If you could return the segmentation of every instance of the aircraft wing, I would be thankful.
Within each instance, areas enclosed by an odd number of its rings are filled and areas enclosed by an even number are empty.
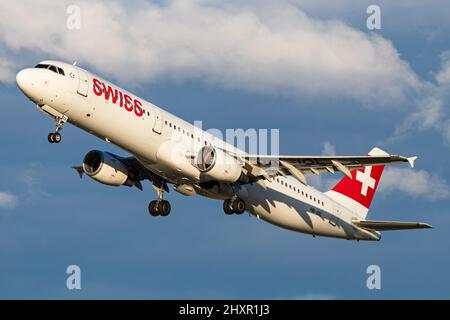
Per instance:
[[[307,186],[307,181],[304,175],[311,174],[334,173],[338,171],[352,179],[351,170],[364,168],[364,166],[383,165],[404,162],[408,162],[412,168],[417,157],[405,157],[397,155],[390,155],[375,147],[371,152],[375,151],[373,155],[367,156],[298,156],[248,155],[243,155],[239,157],[246,163],[247,169],[254,177],[260,175],[268,179],[273,176],[282,175],[291,175]],[[275,171],[272,170],[275,161]]]
[[[366,229],[370,229],[380,231],[391,231],[398,230],[415,229],[432,228],[432,226],[426,223],[416,222],[406,222],[386,221],[364,220],[358,220],[356,221],[352,221],[353,224],[359,227]]]

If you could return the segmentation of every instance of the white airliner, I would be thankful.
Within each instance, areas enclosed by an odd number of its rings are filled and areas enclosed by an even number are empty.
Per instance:
[[[111,186],[134,186],[142,190],[141,180],[149,180],[157,193],[157,199],[149,203],[149,211],[152,216],[167,216],[171,211],[170,203],[163,199],[164,191],[169,192],[168,184],[173,184],[174,190],[186,196],[199,195],[222,201],[225,214],[242,214],[245,210],[261,219],[280,227],[308,234],[354,240],[381,240],[381,231],[423,228],[430,228],[430,224],[415,222],[400,222],[365,220],[385,165],[400,162],[407,162],[413,167],[416,157],[391,156],[378,148],[371,149],[368,156],[281,156],[248,154],[142,99],[75,65],[54,61],[43,61],[34,67],[25,69],[17,74],[16,80],[19,88],[43,112],[55,119],[56,131],[48,135],[49,143],[59,143],[61,139],[60,131],[64,123],[68,122],[106,141],[115,144],[134,156],[124,157],[107,152],[94,150],[87,153],[81,166],[74,167],[82,178],[83,173],[99,182]],[[323,193],[309,186],[305,174],[341,173],[345,176],[330,191]]]

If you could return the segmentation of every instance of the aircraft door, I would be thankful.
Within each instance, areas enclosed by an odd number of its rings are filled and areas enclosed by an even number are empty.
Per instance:
[[[153,131],[159,134],[161,134],[162,130],[163,122],[162,114],[160,112],[156,111],[155,114],[155,121],[153,127]]]
[[[338,207],[334,207],[333,210],[333,215],[334,216],[330,217],[329,222],[332,226],[337,226],[338,222],[340,218],[340,209]]]
[[[89,78],[87,72],[79,68],[77,68],[78,70],[78,76],[79,80],[77,93],[85,97],[87,97],[89,89]]]

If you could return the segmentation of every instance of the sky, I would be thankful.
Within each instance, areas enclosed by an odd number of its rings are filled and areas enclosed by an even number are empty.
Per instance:
[[[450,4],[446,1],[339,1],[283,0],[219,1],[215,0],[139,1],[14,1],[0,0],[0,136],[2,148],[0,163],[0,297],[4,299],[446,299],[450,298],[450,231],[450,108]],[[357,242],[309,236],[275,227],[246,214],[239,216],[224,215],[221,202],[199,197],[185,197],[172,191],[166,197],[173,204],[170,217],[154,218],[147,213],[147,205],[156,195],[147,181],[143,192],[125,187],[108,187],[87,179],[80,179],[70,166],[79,165],[87,151],[98,149],[126,155],[124,151],[66,124],[61,145],[48,145],[47,134],[54,129],[54,121],[37,110],[15,86],[15,73],[48,58],[74,62],[190,122],[201,120],[204,128],[280,129],[280,153],[292,155],[364,155],[375,145],[393,154],[420,156],[414,169],[399,164],[386,169],[369,214],[370,219],[428,222],[434,229],[384,233],[381,242]],[[81,270],[81,290],[66,289],[66,268],[77,264]],[[369,30],[366,25],[368,5],[377,4],[381,11],[381,29]],[[369,265],[381,267],[381,290],[369,290],[366,285]],[[311,183],[325,192],[338,176],[311,177]],[[79,11],[79,29],[72,17]]]

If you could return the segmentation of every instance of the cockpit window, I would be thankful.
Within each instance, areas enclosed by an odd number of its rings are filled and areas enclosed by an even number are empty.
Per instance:
[[[49,70],[54,71],[52,72],[58,73],[57,68],[56,66],[50,65],[49,68]]]
[[[39,64],[34,67],[36,68],[47,69],[52,71],[56,73],[64,76],[65,75],[64,70],[60,68],[53,65],[43,64]]]
[[[49,65],[45,64],[39,64],[34,67],[37,68],[48,69]]]

